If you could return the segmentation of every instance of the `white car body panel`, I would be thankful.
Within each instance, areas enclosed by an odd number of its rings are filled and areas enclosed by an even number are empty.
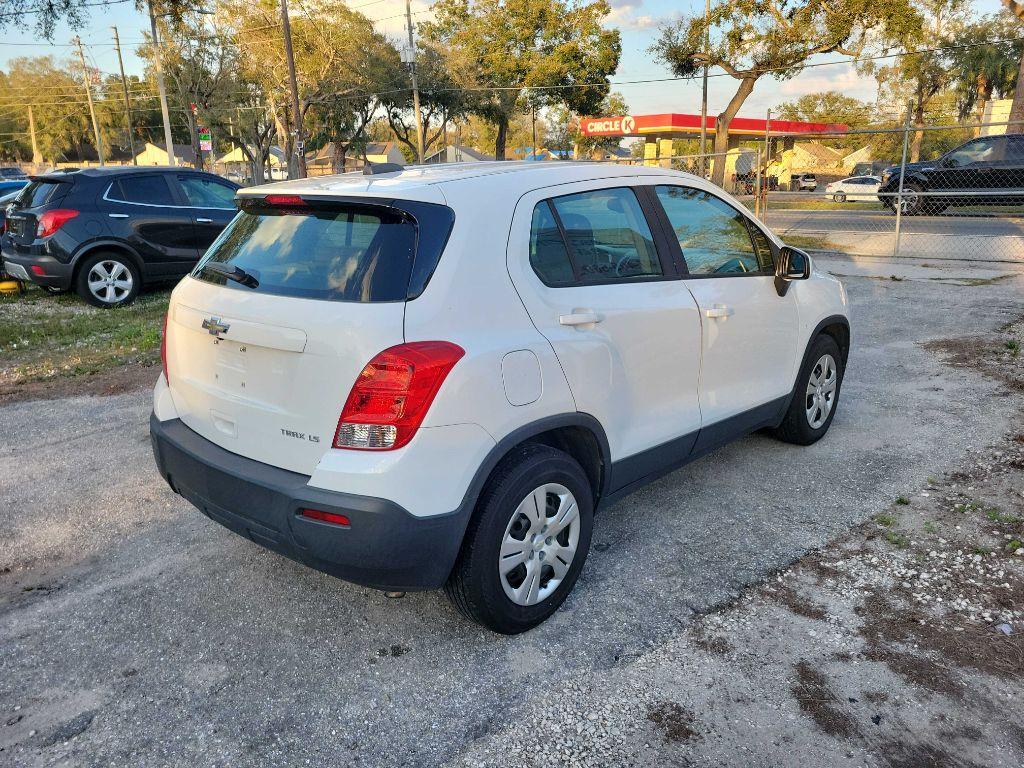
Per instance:
[[[837,195],[844,195],[847,201],[863,201],[878,202],[877,194],[882,182],[878,177],[863,176],[861,177],[852,177],[829,183],[825,188],[824,195],[825,199],[832,199]],[[868,184],[858,183],[854,180],[872,179],[872,183]]]

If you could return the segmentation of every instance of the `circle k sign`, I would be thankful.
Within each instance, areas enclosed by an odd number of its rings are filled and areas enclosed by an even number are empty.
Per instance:
[[[622,117],[600,118],[591,119],[583,121],[583,133],[586,135],[628,135],[636,132],[636,127],[635,119],[631,116],[624,116]]]

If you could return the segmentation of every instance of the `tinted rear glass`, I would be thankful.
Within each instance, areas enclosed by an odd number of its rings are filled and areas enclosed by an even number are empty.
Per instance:
[[[122,178],[114,182],[107,196],[112,200],[122,201],[141,204],[171,206],[175,204],[172,194],[167,182],[162,174],[151,174]]]
[[[34,208],[45,204],[52,199],[60,199],[63,195],[65,190],[69,188],[70,184],[41,181],[31,181],[21,192],[17,199],[20,206],[26,208]]]
[[[412,221],[382,209],[351,206],[297,213],[260,209],[239,213],[210,248],[193,275],[199,279],[244,291],[322,300],[360,302],[400,301],[407,299],[416,241],[416,226]],[[259,281],[257,288],[249,288],[203,267],[210,260],[239,267]]]

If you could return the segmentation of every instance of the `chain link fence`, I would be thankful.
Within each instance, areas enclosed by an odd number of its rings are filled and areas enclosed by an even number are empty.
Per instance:
[[[739,197],[758,217],[791,244],[812,249],[840,251],[859,256],[953,259],[959,258],[1024,261],[1024,125],[1005,123],[915,126],[908,123],[892,128],[794,136],[771,135],[741,145],[724,155],[672,155],[611,161],[671,167],[710,179],[715,162],[725,163],[723,189]]]

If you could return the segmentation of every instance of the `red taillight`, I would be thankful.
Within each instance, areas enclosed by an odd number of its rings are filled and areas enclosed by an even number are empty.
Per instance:
[[[168,319],[170,310],[168,308],[168,312],[165,314],[161,336],[160,351],[163,372],[166,383],[169,385],[169,379],[167,357],[167,337]]]
[[[401,447],[410,441],[418,428],[445,378],[466,351],[451,342],[427,341],[403,344],[382,351],[362,369],[347,399],[336,430],[334,447],[362,450],[389,450]]]
[[[37,265],[31,265],[30,270],[37,276],[41,277],[46,276],[45,270],[41,266]]]
[[[54,209],[45,212],[39,217],[36,234],[40,238],[49,236],[59,229],[68,221],[78,216],[80,211],[70,209]]]
[[[298,510],[300,515],[307,518],[345,527],[350,526],[350,519],[346,516],[341,514],[312,509],[303,509]]]
[[[272,194],[266,196],[264,200],[266,204],[274,206],[289,207],[306,207],[307,203],[301,196],[293,195]]]

